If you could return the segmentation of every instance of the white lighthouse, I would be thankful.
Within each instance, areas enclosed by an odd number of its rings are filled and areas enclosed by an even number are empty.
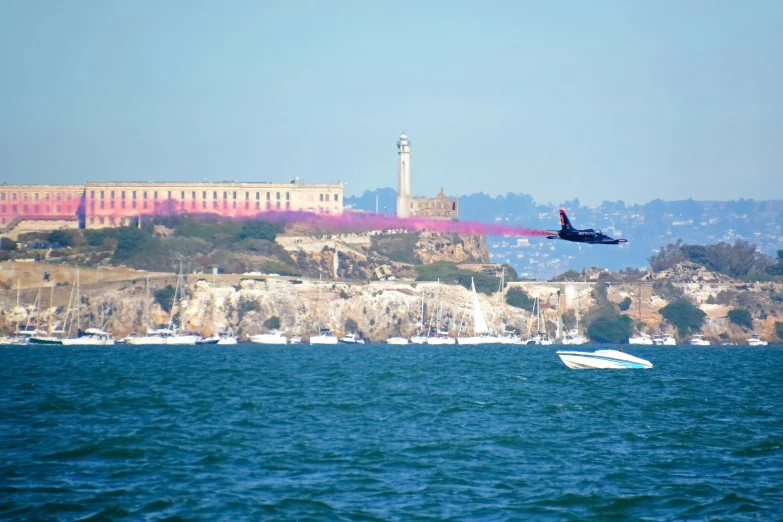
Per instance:
[[[406,135],[402,134],[397,142],[398,154],[398,177],[397,216],[402,218],[409,217],[411,213],[411,204],[412,206],[410,183],[410,143]]]

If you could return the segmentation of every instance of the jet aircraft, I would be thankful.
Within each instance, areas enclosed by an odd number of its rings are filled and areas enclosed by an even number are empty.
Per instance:
[[[582,230],[574,229],[564,210],[560,209],[561,230],[557,231],[546,231],[549,232],[556,232],[556,235],[548,235],[547,239],[562,239],[568,241],[583,243],[595,244],[614,245],[627,242],[627,239],[614,239],[604,234],[600,230],[586,229]]]

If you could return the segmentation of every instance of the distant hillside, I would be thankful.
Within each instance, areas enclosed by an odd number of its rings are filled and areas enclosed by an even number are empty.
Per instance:
[[[594,207],[584,206],[576,199],[556,204],[538,204],[530,195],[510,193],[495,197],[482,193],[460,196],[459,219],[484,222],[502,222],[544,229],[559,228],[558,209],[565,208],[575,226],[582,228],[598,228],[612,236],[626,238],[630,243],[617,247],[579,245],[542,239],[488,238],[488,248],[493,261],[510,264],[523,276],[544,278],[571,269],[581,270],[586,267],[599,266],[614,270],[630,267],[646,267],[649,259],[665,245],[680,239],[689,244],[702,245],[725,241],[731,243],[740,238],[758,246],[760,252],[774,257],[777,250],[783,248],[783,200],[759,201],[741,199],[737,201],[670,201],[654,200],[643,205],[627,205],[622,201],[606,202]],[[372,207],[359,207],[374,211],[374,192],[367,192],[360,198],[346,198],[346,203],[372,200]],[[377,191],[387,202],[394,202],[397,193],[390,187]]]

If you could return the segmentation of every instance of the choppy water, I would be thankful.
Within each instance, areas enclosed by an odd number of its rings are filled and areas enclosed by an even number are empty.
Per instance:
[[[654,362],[652,370],[580,371],[568,370],[549,347],[266,347],[242,345],[234,347],[6,348],[0,350],[0,518],[24,520],[297,519],[321,520],[506,519],[565,520],[689,519],[768,520],[783,518],[783,348],[634,347],[630,351]]]

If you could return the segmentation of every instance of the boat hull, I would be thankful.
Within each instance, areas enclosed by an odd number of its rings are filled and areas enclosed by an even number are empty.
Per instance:
[[[317,336],[312,336],[310,339],[310,345],[338,345],[338,339],[333,336],[327,336],[319,335]]]
[[[648,337],[633,337],[628,339],[628,344],[633,345],[653,345],[653,341],[652,338]]]
[[[81,337],[83,338],[71,338],[62,339],[62,344],[66,346],[113,346],[116,342],[112,339],[100,339]]]
[[[386,340],[386,344],[393,345],[408,345],[409,343],[408,339],[406,339],[402,337],[391,337]]]
[[[654,367],[650,362],[630,355],[623,352],[612,350],[599,350],[595,352],[586,352],[560,351],[556,352],[564,364],[571,369],[646,369]]]
[[[426,344],[431,345],[452,345],[456,344],[456,339],[452,337],[431,337],[427,339]]]
[[[39,345],[44,346],[48,345],[50,346],[63,345],[62,340],[58,338],[48,337],[32,337],[28,340],[30,345]]]
[[[500,338],[491,336],[487,336],[483,337],[457,337],[457,343],[461,345],[471,345],[494,344],[501,344]]]

